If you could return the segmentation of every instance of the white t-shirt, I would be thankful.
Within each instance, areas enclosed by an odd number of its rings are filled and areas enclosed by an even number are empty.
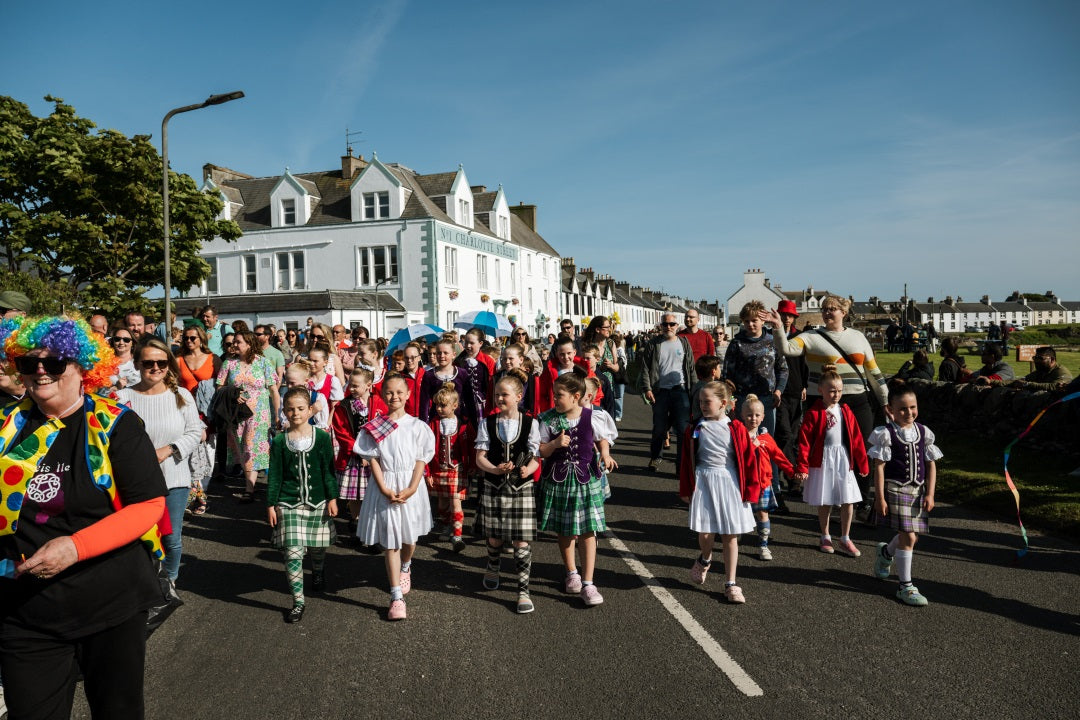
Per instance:
[[[684,350],[680,338],[669,340],[659,343],[658,374],[658,381],[655,386],[660,389],[670,389],[686,383],[683,373],[683,364]]]

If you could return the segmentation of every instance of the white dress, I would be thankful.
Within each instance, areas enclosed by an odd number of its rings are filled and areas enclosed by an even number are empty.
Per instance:
[[[414,544],[418,538],[428,533],[433,526],[427,490],[422,481],[418,489],[404,504],[392,503],[377,487],[372,477],[360,512],[356,535],[367,545],[379,544],[388,549],[400,549],[403,544]],[[352,451],[364,458],[377,458],[382,469],[383,481],[388,489],[395,492],[407,488],[411,482],[416,462],[429,463],[435,453],[435,437],[428,425],[416,418],[406,414],[394,421],[398,427],[379,444],[366,430],[359,432]]]
[[[689,514],[689,526],[694,532],[734,535],[752,531],[756,525],[749,502],[743,502],[729,426],[730,419],[725,416],[719,419],[703,421],[698,427],[698,455],[696,459],[695,480],[696,485],[691,500]]]
[[[843,430],[840,404],[826,409],[827,416],[822,461],[820,467],[810,467],[803,491],[803,501],[812,506],[838,505],[861,502],[863,498],[855,475],[850,466],[849,454],[842,444]]]

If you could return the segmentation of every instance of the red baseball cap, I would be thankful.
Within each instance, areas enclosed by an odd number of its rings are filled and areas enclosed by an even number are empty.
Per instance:
[[[790,300],[783,300],[778,303],[777,312],[781,314],[788,314],[797,317],[799,316],[795,303]]]

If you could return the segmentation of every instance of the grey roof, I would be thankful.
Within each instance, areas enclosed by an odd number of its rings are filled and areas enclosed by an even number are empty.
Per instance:
[[[244,201],[241,192],[237,189],[226,185],[218,187],[225,196],[229,202],[242,205]]]
[[[864,315],[885,314],[885,311],[881,308],[880,304],[863,301],[854,301],[851,305],[850,311],[856,313]]]
[[[533,230],[520,218],[516,214],[510,213],[510,222],[511,237],[513,242],[524,248],[558,257],[558,252],[541,236]]]
[[[1074,311],[1080,310],[1080,301],[1062,301],[1060,304],[1067,310]]]
[[[1000,312],[1005,312],[1022,313],[1027,312],[1032,308],[1028,305],[1014,301],[1002,301],[1004,302],[992,303],[994,309]]]
[[[423,175],[416,175],[416,179],[424,193],[430,196],[444,195],[449,194],[457,175],[457,171],[452,172]]]
[[[926,314],[946,314],[955,313],[956,311],[953,307],[947,304],[935,302],[936,303],[914,303],[915,309],[921,313]]]
[[[275,312],[305,312],[321,310],[374,310],[376,293],[364,291],[347,291],[325,290],[317,291],[230,295],[217,295],[209,297],[182,298],[175,301],[178,316],[206,304],[212,304],[220,315]],[[392,295],[385,291],[377,293],[379,310],[394,311],[404,311],[405,307]]]
[[[1052,302],[1029,302],[1028,307],[1032,310],[1046,312],[1060,312],[1064,310],[1064,307],[1058,303]]]
[[[308,193],[317,197],[321,197],[318,188],[314,182],[308,179],[294,176],[297,181]]]
[[[973,303],[959,302],[954,305],[957,312],[964,313],[991,313],[995,311],[995,308],[983,303]]]
[[[498,194],[497,192],[486,192],[482,193],[475,193],[473,196],[474,212],[488,212],[494,210],[494,201]]]
[[[636,305],[640,304],[638,298],[633,298],[627,293],[616,287],[613,290],[613,294],[615,301],[621,304],[632,305]]]

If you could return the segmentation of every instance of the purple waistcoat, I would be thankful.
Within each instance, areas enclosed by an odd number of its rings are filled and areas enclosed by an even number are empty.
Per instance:
[[[912,484],[922,486],[925,482],[925,459],[926,455],[925,428],[920,423],[915,423],[917,435],[915,442],[908,443],[902,440],[897,431],[894,423],[890,422],[886,426],[889,432],[891,441],[891,458],[885,465],[885,478],[887,482],[892,482],[902,486]]]
[[[586,485],[593,477],[600,477],[600,473],[591,422],[592,410],[584,407],[578,425],[565,431],[571,439],[568,447],[556,450],[544,464],[544,475],[557,483],[564,482],[573,471],[576,481]]]

